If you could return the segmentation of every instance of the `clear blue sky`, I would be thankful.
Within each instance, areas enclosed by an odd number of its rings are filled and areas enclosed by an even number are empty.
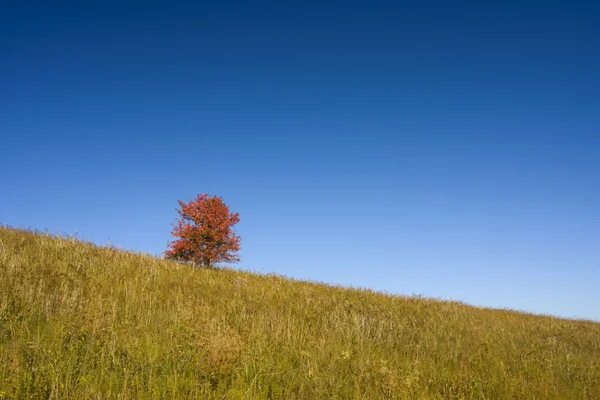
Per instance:
[[[219,194],[242,217],[237,232],[243,237],[240,268],[403,294],[417,294],[481,305],[600,320],[600,10],[590,1],[363,2],[127,2],[39,2],[1,1],[0,14],[0,223],[80,235],[98,243],[111,243],[131,250],[160,254],[166,247],[178,199],[189,200],[199,193]]]

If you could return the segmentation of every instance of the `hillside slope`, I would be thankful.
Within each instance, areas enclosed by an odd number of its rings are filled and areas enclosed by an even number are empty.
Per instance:
[[[208,270],[64,239],[0,227],[0,398],[107,399],[112,398],[305,399],[600,399],[600,324],[471,307],[457,303],[385,295],[362,290],[340,288],[230,270]]]

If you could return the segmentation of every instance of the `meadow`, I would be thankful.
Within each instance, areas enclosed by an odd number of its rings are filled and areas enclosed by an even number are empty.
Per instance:
[[[373,291],[331,286],[227,269],[208,269],[86,243],[76,240],[0,226],[0,399],[475,399],[600,399],[600,323],[473,307],[461,303],[378,293]]]

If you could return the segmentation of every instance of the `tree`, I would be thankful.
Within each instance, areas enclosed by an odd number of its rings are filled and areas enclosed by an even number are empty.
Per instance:
[[[237,253],[240,249],[240,237],[236,235],[232,228],[239,220],[239,213],[230,213],[228,206],[217,196],[210,197],[206,194],[199,194],[195,199],[187,203],[177,200],[181,208],[176,210],[180,217],[171,234],[177,239],[168,243],[168,249],[164,253],[166,258],[183,261],[189,261],[205,267],[213,267],[216,263],[227,262],[235,262],[240,261]]]

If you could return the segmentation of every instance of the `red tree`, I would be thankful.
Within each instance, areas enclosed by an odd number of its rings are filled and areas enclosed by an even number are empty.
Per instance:
[[[239,258],[236,253],[240,250],[240,237],[236,235],[232,228],[239,220],[239,213],[230,213],[228,207],[221,198],[216,196],[210,197],[206,194],[201,194],[188,203],[177,201],[182,209],[176,209],[180,217],[173,227],[172,236],[178,239],[168,243],[169,249],[164,252],[166,258],[184,261],[190,261],[208,268],[219,262],[238,262]]]

